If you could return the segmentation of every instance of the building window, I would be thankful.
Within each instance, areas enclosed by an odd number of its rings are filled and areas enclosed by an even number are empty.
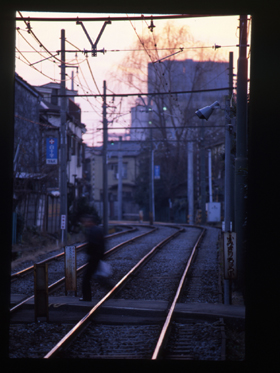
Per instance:
[[[58,105],[58,98],[57,96],[59,92],[58,91],[60,90],[56,89],[53,88],[52,90],[51,97],[51,103],[55,105]]]
[[[116,179],[118,179],[118,163],[112,163],[111,162],[109,170],[113,170],[115,180]],[[122,166],[122,179],[127,179],[127,163],[123,163]]]
[[[71,136],[71,141],[72,155],[75,155],[76,153],[76,140],[74,136]]]
[[[67,161],[70,161],[71,159],[71,138],[68,134],[67,136]]]
[[[82,163],[85,163],[85,145],[83,142],[82,147]]]
[[[81,142],[77,142],[77,166],[80,167],[82,162],[83,162],[83,144]]]

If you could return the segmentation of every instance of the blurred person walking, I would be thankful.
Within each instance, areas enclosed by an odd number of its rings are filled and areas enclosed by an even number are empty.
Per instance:
[[[87,264],[82,283],[82,291],[83,297],[79,299],[82,301],[91,301],[91,280],[93,276],[97,272],[104,257],[105,249],[105,241],[103,232],[101,228],[97,226],[98,223],[97,218],[91,215],[85,215],[80,219],[85,228],[85,233],[87,242],[87,246],[88,264]],[[109,287],[110,285],[109,281],[105,278],[97,276],[97,280],[104,286]]]

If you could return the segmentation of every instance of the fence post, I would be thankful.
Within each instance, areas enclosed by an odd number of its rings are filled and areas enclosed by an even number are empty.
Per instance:
[[[47,262],[42,264],[34,264],[34,306],[35,318],[35,322],[37,322],[38,317],[46,317],[48,323],[49,320],[48,303],[48,266]]]

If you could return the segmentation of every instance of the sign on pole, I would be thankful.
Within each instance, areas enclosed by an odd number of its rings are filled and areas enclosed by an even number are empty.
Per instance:
[[[160,179],[160,167],[159,165],[155,165],[154,168],[154,179]]]
[[[227,279],[235,279],[237,276],[236,255],[236,233],[232,232],[225,232],[224,235],[224,278]]]
[[[46,138],[46,164],[57,164],[57,138],[53,137],[50,137]]]
[[[61,228],[63,231],[66,227],[66,215],[61,215]]]

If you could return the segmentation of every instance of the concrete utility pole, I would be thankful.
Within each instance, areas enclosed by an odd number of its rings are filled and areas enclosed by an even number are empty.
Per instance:
[[[193,170],[193,141],[192,143],[191,141],[187,143],[188,161],[188,208],[189,224],[194,224],[194,189]]]
[[[205,130],[203,125],[201,131],[200,153],[200,169],[201,189],[201,208],[202,212],[201,217],[201,223],[204,224],[206,223],[206,191],[205,170],[205,143],[204,134]],[[202,119],[202,123],[204,124],[204,119]]]
[[[118,152],[119,150],[118,155],[118,220],[121,221],[122,219],[122,154],[121,150],[122,144],[122,138],[121,136],[119,137]]]
[[[108,231],[108,184],[107,163],[107,147],[108,137],[107,130],[106,103],[106,81],[103,81],[103,225],[104,235],[107,235]]]
[[[211,203],[213,202],[212,195],[212,153],[211,149],[208,149],[208,176],[209,192],[209,202]]]
[[[154,178],[153,171],[154,166],[153,157],[153,148],[152,133],[152,129],[150,129],[150,186],[149,191],[150,189],[149,198],[149,217],[150,223],[152,226],[154,217],[153,214],[153,198],[154,200],[153,191],[153,176]]]
[[[230,52],[229,57],[229,97],[226,101],[226,117],[225,140],[225,181],[224,204],[224,212],[225,232],[230,232],[230,223],[233,222],[233,211],[232,207],[233,189],[233,180],[231,160],[231,137],[232,127],[230,115],[230,99],[232,94],[233,80],[233,52]],[[232,283],[230,279],[224,279],[224,304],[228,305],[232,303],[231,288]]]
[[[245,188],[248,167],[247,152],[247,64],[247,15],[240,15],[239,53],[237,77],[237,112],[236,135],[236,149],[235,172],[235,220],[234,229],[236,233],[237,266],[237,282],[239,287],[243,288],[244,282],[244,255],[245,249],[244,245],[245,237],[245,218],[246,214],[245,195]]]
[[[230,97],[226,102],[226,118],[225,141],[225,200],[224,198],[225,206],[224,220],[225,224],[225,232],[230,231],[230,224],[233,220],[232,200],[233,194],[233,186],[231,158],[231,133],[232,127],[230,115],[230,106],[229,108],[230,101]],[[233,52],[230,52],[229,57],[229,87],[232,89],[229,89],[229,98],[232,94],[233,80]]]
[[[149,217],[150,223],[152,226],[154,218],[153,213],[154,207],[153,209],[154,203],[154,191],[153,193],[154,185],[154,171],[153,152],[153,141],[152,128],[150,128],[150,176],[149,195]],[[147,107],[148,109],[148,122],[149,126],[152,126],[152,118],[151,99]]]
[[[61,148],[60,157],[60,198],[61,232],[61,243],[63,244],[67,242],[67,220],[68,222],[67,211],[67,163],[66,155],[67,148],[66,125],[66,100],[65,91],[66,93],[65,84],[65,31],[63,28],[61,31],[61,75],[60,92],[61,96],[60,111],[61,120],[60,133],[60,150]]]

